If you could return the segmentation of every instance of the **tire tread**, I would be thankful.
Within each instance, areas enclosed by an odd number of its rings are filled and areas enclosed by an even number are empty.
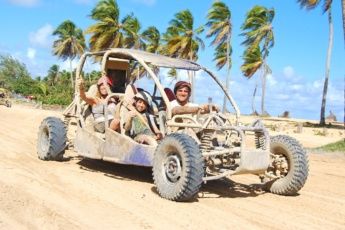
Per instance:
[[[174,133],[165,137],[162,141],[163,145],[170,142],[170,140],[175,140],[181,147],[182,151],[185,155],[185,162],[183,166],[186,171],[185,176],[179,180],[183,180],[183,183],[178,183],[175,189],[171,192],[161,176],[161,168],[154,167],[160,163],[155,161],[160,151],[159,146],[157,149],[155,155],[153,171],[153,178],[156,185],[158,193],[164,198],[169,200],[178,201],[187,201],[193,197],[200,189],[202,184],[203,168],[203,160],[198,146],[194,139],[187,135],[183,134]]]
[[[57,161],[62,159],[66,148],[66,145],[67,137],[65,124],[63,123],[61,119],[54,117],[46,117],[42,122],[39,129],[38,138],[38,156],[41,160],[45,160],[47,161],[52,160],[56,160]],[[49,144],[48,148],[46,152],[42,152],[41,147],[40,149],[41,136],[45,129],[47,129],[49,134]]]
[[[297,140],[291,137],[284,135],[279,135],[271,138],[271,143],[274,142],[281,146],[284,146],[291,155],[291,161],[293,161],[288,164],[293,165],[291,170],[291,167],[289,173],[293,173],[287,177],[283,178],[273,181],[268,182],[268,187],[271,192],[276,194],[283,195],[287,195],[287,196],[296,194],[304,185],[308,177],[309,166],[308,165],[308,159],[305,151]]]

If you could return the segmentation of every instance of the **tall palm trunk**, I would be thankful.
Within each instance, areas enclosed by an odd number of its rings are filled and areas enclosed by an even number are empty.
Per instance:
[[[264,107],[265,100],[265,96],[266,80],[266,72],[267,74],[266,67],[266,58],[264,58],[263,62],[264,66],[263,64],[262,79],[262,100],[261,105],[262,115],[264,116],[268,115],[265,110],[265,105]]]
[[[73,73],[72,70],[72,60],[70,57],[70,71],[71,83],[73,89],[74,87]]]
[[[328,10],[328,16],[330,33],[329,38],[328,49],[326,65],[326,71],[324,85],[322,100],[321,108],[320,125],[325,125],[325,114],[326,100],[328,85],[329,76],[330,64],[331,55],[332,49],[333,31],[332,19],[331,6],[330,6]]]
[[[193,71],[189,71],[187,72],[188,74],[188,78],[189,76],[190,83],[192,87],[191,91],[191,95],[190,98],[192,103],[196,102],[195,101],[195,92],[194,88],[195,90],[194,81],[194,75],[195,71],[191,72]],[[192,50],[190,53],[190,61],[194,60],[193,59]]]
[[[255,88],[253,93],[252,102],[252,113],[253,115],[257,115],[257,113],[255,109],[254,102],[255,104],[255,98],[258,85],[261,74],[260,72],[257,78]],[[261,71],[261,67],[260,70],[258,71]]]
[[[227,49],[226,56],[227,54],[226,59],[227,63],[226,67],[227,65],[226,78],[226,88],[229,92],[230,76],[229,72],[230,68],[229,56],[230,48],[230,31],[227,38]],[[227,111],[226,107],[226,103],[228,99],[226,95],[224,95],[223,108],[223,113],[226,113]]]
[[[194,73],[196,72],[192,71],[188,71],[189,79],[189,81],[192,86],[192,92],[190,96],[191,102],[193,102],[194,104],[195,100],[195,93],[194,78]]]

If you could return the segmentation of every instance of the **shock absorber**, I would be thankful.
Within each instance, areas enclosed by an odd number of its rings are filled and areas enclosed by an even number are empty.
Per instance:
[[[214,130],[205,130],[207,129],[203,130],[203,135],[201,139],[201,141],[200,148],[201,152],[206,152],[210,150],[211,146],[211,142],[213,131]]]
[[[256,149],[261,149],[265,150],[265,146],[266,146],[264,133],[260,132],[255,132],[255,141]]]
[[[68,130],[68,129],[71,118],[70,116],[64,116],[64,122],[66,129],[66,133]]]

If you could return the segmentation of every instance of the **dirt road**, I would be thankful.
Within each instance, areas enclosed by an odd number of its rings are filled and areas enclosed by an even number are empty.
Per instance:
[[[11,108],[0,106],[0,229],[168,229],[228,229],[232,228],[243,229],[345,229],[345,157],[329,154],[309,154],[310,171],[308,180],[298,195],[291,197],[278,196],[261,191],[258,177],[251,175],[234,176],[222,180],[209,182],[203,186],[201,191],[193,201],[186,203],[178,203],[165,200],[157,195],[152,179],[150,168],[127,166],[81,158],[71,150],[67,150],[63,162],[45,162],[38,159],[36,154],[37,134],[40,122],[47,116],[60,116],[60,112],[23,108],[15,105]]]

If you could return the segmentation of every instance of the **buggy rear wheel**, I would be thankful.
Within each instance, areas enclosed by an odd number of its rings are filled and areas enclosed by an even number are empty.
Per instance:
[[[38,157],[42,160],[54,160],[58,161],[62,159],[65,151],[66,145],[66,141],[67,137],[65,124],[63,123],[61,119],[53,117],[46,117],[41,123],[40,128],[39,126],[38,141],[37,149]]]
[[[201,186],[204,169],[203,159],[199,149],[198,145],[193,138],[185,134],[174,133],[165,137],[158,146],[156,150],[153,162],[153,175],[154,181],[157,187],[157,190],[161,197],[175,201],[186,201],[192,198],[199,190]]]
[[[288,136],[282,135],[271,137],[270,149],[271,153],[271,160],[270,165],[265,174],[275,177],[275,179],[267,181],[264,186],[267,190],[275,194],[282,195],[293,195],[297,193],[304,185],[307,179],[308,175],[308,161],[306,153],[298,141]]]

